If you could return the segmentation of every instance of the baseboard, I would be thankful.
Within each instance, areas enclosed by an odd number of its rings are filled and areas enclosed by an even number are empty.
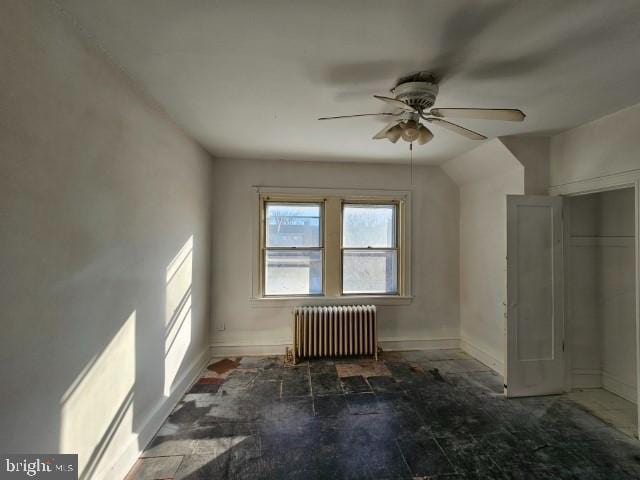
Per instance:
[[[631,385],[608,373],[603,371],[602,374],[602,387],[619,396],[633,403],[637,403],[637,390],[635,386]]]
[[[284,355],[287,347],[291,347],[291,343],[258,344],[242,343],[215,343],[210,345],[210,354],[211,358],[226,357],[259,356],[263,356]]]
[[[501,375],[504,375],[504,363],[503,361],[488,353],[465,338],[460,338],[460,348],[465,352],[492,369]]]
[[[421,350],[455,349],[460,347],[460,339],[456,337],[452,338],[424,338],[420,339],[400,338],[379,338],[378,345],[385,351],[398,351]]]
[[[181,376],[170,396],[161,399],[142,423],[140,431],[132,434],[132,438],[122,450],[115,462],[110,466],[104,469],[98,469],[90,480],[102,479],[108,480],[125,478],[131,468],[135,463],[146,446],[153,438],[173,409],[195,381],[200,377],[203,370],[209,362],[210,358],[208,349],[204,349],[192,362]]]
[[[571,389],[588,388],[602,388],[602,372],[598,369],[573,369],[571,372]]]
[[[211,358],[226,357],[251,356],[278,355],[283,355],[287,347],[291,347],[291,343],[259,344],[229,344],[215,343],[210,346]],[[427,350],[440,349],[451,349],[460,347],[459,338],[421,339],[397,338],[380,338],[377,344],[385,351]]]

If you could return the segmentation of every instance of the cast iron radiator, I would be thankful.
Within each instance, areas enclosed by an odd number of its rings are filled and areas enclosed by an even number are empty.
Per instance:
[[[376,307],[372,305],[356,305],[352,306],[307,306],[295,308],[293,312],[293,358],[294,364],[299,358],[330,357],[357,355],[374,355],[377,361],[377,340]]]

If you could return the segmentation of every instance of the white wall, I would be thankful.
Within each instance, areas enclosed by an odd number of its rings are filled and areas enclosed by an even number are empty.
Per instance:
[[[34,0],[6,0],[0,9],[0,193],[1,216],[0,297],[3,332],[0,338],[0,452],[80,453],[81,478],[121,478],[160,423],[185,382],[198,368],[208,345],[209,244],[211,159],[156,108],[142,97],[120,71],[110,65],[96,49],[86,44],[67,18],[57,12],[54,3]],[[118,460],[117,469],[107,475],[106,470]]]
[[[638,104],[576,128],[552,137],[551,141],[550,164],[550,186],[557,186],[577,181],[590,179],[608,175],[640,169],[640,114],[640,104]]]
[[[462,347],[471,354],[500,372],[504,371],[505,346],[504,342],[506,287],[506,194],[524,194],[524,168],[505,146],[498,139],[494,139],[446,163],[443,168],[459,184],[460,192],[460,312]]]
[[[410,344],[390,340],[414,340],[409,346],[418,347],[442,346],[448,343],[430,341],[436,339],[457,339],[459,335],[458,273],[458,188],[439,167],[414,167],[412,187],[408,165],[340,164],[280,161],[228,160],[216,159],[214,168],[213,237],[213,256],[216,260],[212,276],[212,343],[215,353],[241,352],[245,353],[284,352],[284,345],[291,343],[291,306],[261,306],[250,302],[252,274],[252,254],[257,247],[253,245],[252,232],[257,199],[254,186],[412,190],[412,251],[413,255],[412,278],[414,299],[411,305],[379,306],[379,335],[384,347],[392,348]]]
[[[633,188],[569,198],[571,233],[569,256],[569,303],[568,332],[574,387],[591,387],[602,386],[632,401],[636,399],[635,275],[634,193]]]
[[[616,241],[599,248],[598,278],[599,282],[600,303],[599,307],[602,324],[602,364],[603,386],[631,400],[636,400],[636,387],[637,383],[636,368],[635,275],[634,264],[635,260],[634,189],[623,189],[599,194],[598,236]]]
[[[522,136],[506,136],[499,139],[524,167],[524,193],[528,195],[546,195],[549,184],[550,137]]]
[[[569,246],[565,258],[567,265],[567,283],[568,299],[566,307],[566,338],[571,366],[573,388],[601,387],[602,347],[600,340],[601,321],[598,305],[598,247],[595,240],[598,230],[598,197],[594,195],[583,195],[566,199],[569,212]]]

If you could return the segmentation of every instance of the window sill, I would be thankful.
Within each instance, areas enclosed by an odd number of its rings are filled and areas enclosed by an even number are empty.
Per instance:
[[[249,298],[250,305],[254,307],[281,307],[314,306],[349,305],[372,304],[378,306],[383,306],[408,305],[412,303],[413,296],[397,296],[375,295],[364,295],[362,296],[320,297],[259,297]]]

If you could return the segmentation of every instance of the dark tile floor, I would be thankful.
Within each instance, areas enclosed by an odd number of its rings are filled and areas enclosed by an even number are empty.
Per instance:
[[[129,480],[186,479],[399,479],[424,478],[447,479],[640,479],[640,444],[588,414],[566,396],[506,400],[502,395],[502,378],[459,350],[386,354],[377,363],[367,359],[318,360],[286,367],[280,357],[227,359],[210,366],[207,373],[180,402],[129,475]]]

